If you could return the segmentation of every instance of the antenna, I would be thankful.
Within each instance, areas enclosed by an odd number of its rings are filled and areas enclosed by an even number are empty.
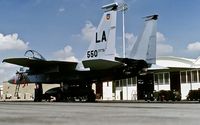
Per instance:
[[[126,49],[125,36],[125,12],[128,8],[127,4],[125,3],[124,3],[120,5],[118,10],[121,11],[122,11],[122,21],[123,25],[122,23],[123,27],[123,31],[121,32],[123,32],[122,37],[123,42],[122,40],[123,43],[123,58],[127,57],[126,56]]]

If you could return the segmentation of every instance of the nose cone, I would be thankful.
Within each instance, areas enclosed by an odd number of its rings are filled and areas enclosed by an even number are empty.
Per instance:
[[[16,84],[17,82],[16,78],[14,77],[10,79],[9,78],[8,83],[12,84]]]

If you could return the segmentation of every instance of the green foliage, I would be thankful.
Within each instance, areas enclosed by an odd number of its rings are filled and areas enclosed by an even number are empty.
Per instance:
[[[166,90],[161,90],[157,92],[154,92],[154,96],[155,100],[160,101],[170,101],[168,100],[175,101],[180,101],[181,100],[181,96],[180,92],[176,91]]]
[[[194,101],[192,100],[198,101],[196,100],[200,100],[200,90],[190,90],[187,96],[187,100]]]

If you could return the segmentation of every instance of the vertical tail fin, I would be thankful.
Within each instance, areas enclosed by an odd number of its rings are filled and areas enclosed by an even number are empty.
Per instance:
[[[143,32],[139,38],[138,38],[131,51],[130,56],[131,58],[135,59],[139,59],[144,60],[149,64],[155,64],[156,60],[156,37],[157,27],[157,23],[158,15],[153,15],[151,16],[147,16],[145,22],[145,26]]]
[[[82,62],[85,68],[89,68],[92,70],[107,68],[113,67],[114,66],[118,64],[113,63],[111,62],[115,61],[116,51],[115,45],[116,33],[116,22],[118,5],[117,3],[113,3],[104,6],[101,8],[105,10],[99,25],[93,38],[87,51],[85,56],[84,57]]]
[[[111,3],[113,4],[109,4],[102,7],[105,11],[103,15],[99,25],[89,47],[83,60],[85,61],[87,60],[104,59],[110,60],[113,59],[114,61],[115,52],[116,54],[115,44],[116,26],[116,22],[117,10],[118,4],[116,3]]]

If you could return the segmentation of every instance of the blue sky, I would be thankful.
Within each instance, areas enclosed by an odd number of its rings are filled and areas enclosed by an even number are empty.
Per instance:
[[[114,1],[123,2],[123,0],[0,0],[0,58],[1,62],[4,58],[15,57],[23,57],[24,53],[27,49],[33,49],[39,52],[48,59],[53,60],[81,60],[90,42],[91,37],[99,22],[103,13],[100,7]],[[200,54],[200,17],[198,13],[200,10],[200,0],[130,0],[125,0],[128,5],[128,10],[125,15],[126,29],[126,36],[127,46],[134,42],[144,26],[144,20],[142,17],[153,14],[159,14],[158,27],[158,42],[157,55],[161,56],[165,55],[170,56],[175,56],[191,58],[197,58]],[[13,75],[18,67],[6,64],[0,64],[0,83]],[[117,26],[117,52],[120,56],[122,52],[121,42],[122,38],[121,14],[119,11]]]

